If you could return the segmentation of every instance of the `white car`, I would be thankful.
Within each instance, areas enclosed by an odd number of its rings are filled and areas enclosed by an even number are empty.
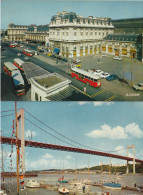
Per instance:
[[[20,53],[18,53],[17,56],[22,56],[22,54]]]
[[[99,75],[100,77],[100,74],[104,73],[104,72],[100,70],[96,70],[94,73],[95,75]]]
[[[82,61],[78,59],[73,59],[73,63],[80,63]]]
[[[117,60],[122,60],[122,58],[118,56],[115,56],[114,59]]]
[[[110,74],[106,72],[104,72],[99,75],[101,78],[105,78],[109,76],[110,76]]]
[[[29,58],[28,57],[24,57],[25,60],[29,60]]]
[[[143,83],[139,83],[135,85],[134,84],[133,89],[138,90],[143,90]]]
[[[107,55],[106,54],[102,54],[102,57],[106,57]]]

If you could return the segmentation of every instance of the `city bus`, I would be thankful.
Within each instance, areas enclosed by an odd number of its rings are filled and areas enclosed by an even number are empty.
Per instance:
[[[33,52],[31,50],[25,49],[23,50],[23,54],[30,56],[33,56]]]
[[[85,70],[74,67],[75,68],[71,68],[71,72],[72,70],[71,75],[72,77],[77,79],[78,80],[87,84],[88,85],[95,87],[100,87],[101,85],[100,77],[97,75],[93,75],[95,74],[85,71]]]
[[[14,62],[13,64],[17,67],[22,71],[23,71],[22,64],[24,63],[21,59],[17,58],[16,59],[15,57]]]
[[[16,93],[17,96],[24,95],[25,93],[25,87],[24,80],[22,76],[20,71],[19,70],[16,70],[12,71],[12,77],[14,85],[14,86]]]
[[[15,66],[15,65],[10,62],[4,62],[4,70],[11,78],[12,74],[12,71],[17,70],[19,69]]]

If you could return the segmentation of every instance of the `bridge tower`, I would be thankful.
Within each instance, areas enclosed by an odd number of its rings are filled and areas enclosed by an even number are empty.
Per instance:
[[[22,168],[22,174],[26,173],[25,172],[25,147],[24,132],[24,110],[22,107],[22,110],[21,108],[17,114],[17,118],[16,116],[17,120],[16,122],[17,130],[17,136],[16,136],[19,141],[20,138],[21,136],[21,151],[19,159],[21,156],[22,165],[21,170]],[[20,128],[21,130],[21,135],[20,132]],[[21,127],[20,125],[21,122]]]
[[[128,156],[128,152],[130,148],[133,148],[133,174],[135,174],[135,145],[130,145],[132,146],[127,146],[127,158]],[[129,164],[127,159],[127,165],[126,174],[130,173],[129,172]]]

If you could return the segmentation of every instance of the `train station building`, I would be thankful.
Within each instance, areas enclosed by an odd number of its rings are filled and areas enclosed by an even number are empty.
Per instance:
[[[112,25],[111,18],[102,18],[104,17],[99,18],[91,16],[87,17],[79,16],[76,13],[63,11],[54,16],[52,16],[51,21],[49,25],[49,40],[50,50],[52,51],[56,48],[60,48],[60,55],[67,57],[76,57],[85,55],[98,53],[100,48],[102,39],[108,35],[108,34],[112,34],[114,31],[114,26]]]
[[[118,56],[135,58],[139,60],[142,60],[142,34],[109,34],[111,35],[107,35],[102,41],[101,48],[102,53],[105,53]]]

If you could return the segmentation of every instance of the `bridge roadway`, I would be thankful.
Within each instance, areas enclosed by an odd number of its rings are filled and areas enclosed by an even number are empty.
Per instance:
[[[130,161],[133,161],[133,158],[119,155],[103,152],[98,151],[90,150],[79,148],[65,146],[57,145],[50,144],[37,142],[31,141],[29,141],[25,140],[25,146],[29,147],[33,147],[40,148],[49,149],[65,151],[71,152],[82,153],[86,154],[102,156],[114,158]],[[16,139],[14,138],[5,137],[1,137],[1,142],[4,144],[11,144],[9,145],[13,144],[16,145]],[[143,160],[135,159],[135,162],[142,163],[143,165]],[[18,143],[20,147],[21,145],[21,140],[18,140]]]

